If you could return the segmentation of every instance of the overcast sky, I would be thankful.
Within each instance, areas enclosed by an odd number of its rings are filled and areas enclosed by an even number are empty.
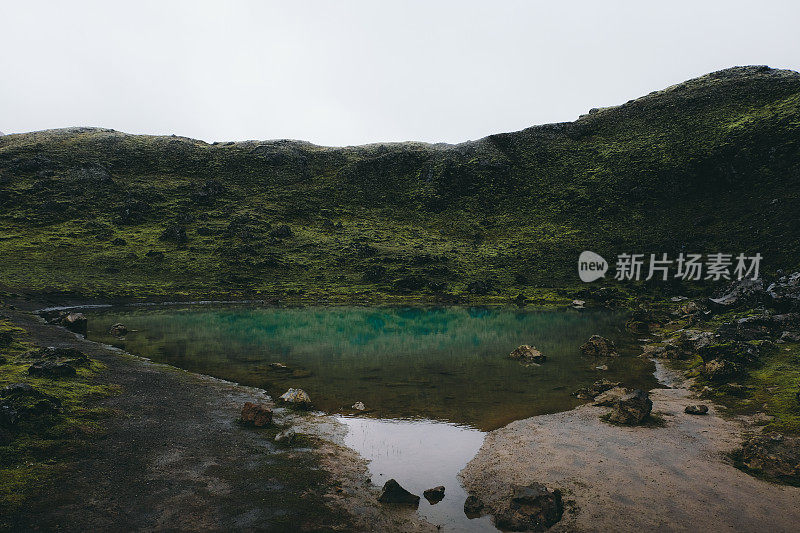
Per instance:
[[[572,120],[592,107],[614,105],[695,76],[734,65],[757,64],[800,70],[800,1],[581,2],[457,1],[198,1],[1,1],[0,11],[0,131],[8,133],[72,126],[99,126],[135,133],[184,135],[209,141],[290,138],[331,145],[410,140],[457,142],[543,123]]]

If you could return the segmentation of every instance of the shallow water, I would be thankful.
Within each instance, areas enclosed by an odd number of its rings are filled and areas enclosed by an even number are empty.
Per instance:
[[[307,390],[317,408],[332,414],[349,429],[344,442],[368,460],[373,482],[379,486],[392,477],[415,495],[440,484],[446,487],[444,501],[432,506],[422,497],[418,513],[448,531],[493,530],[488,518],[468,520],[462,511],[466,495],[456,476],[481,446],[485,432],[522,418],[570,409],[580,403],[570,393],[602,377],[647,389],[657,386],[651,362],[637,357],[598,359],[581,356],[578,348],[593,333],[615,339],[622,354],[634,355],[634,338],[623,331],[624,316],[611,312],[528,310],[501,308],[390,308],[334,307],[287,308],[147,306],[90,310],[89,337],[146,357],[192,371],[266,389],[275,398],[291,386]],[[549,359],[542,365],[525,366],[506,357],[519,344],[535,344]],[[120,321],[131,330],[122,340],[108,335],[109,326]],[[356,411],[350,406],[359,401],[367,405],[367,411]],[[607,364],[606,372],[595,368]]]

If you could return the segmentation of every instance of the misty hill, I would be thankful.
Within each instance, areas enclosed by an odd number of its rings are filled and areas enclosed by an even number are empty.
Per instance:
[[[460,144],[391,143],[341,148],[323,147],[297,141],[207,143],[186,138],[133,135],[90,127],[0,136],[0,278],[7,287],[72,292],[85,295],[148,296],[246,294],[275,291],[316,295],[473,293],[506,296],[542,287],[577,286],[576,259],[581,250],[590,249],[611,260],[622,252],[762,253],[766,270],[800,267],[800,74],[763,67],[737,67],[703,76],[615,107],[593,110],[573,122],[543,125]]]

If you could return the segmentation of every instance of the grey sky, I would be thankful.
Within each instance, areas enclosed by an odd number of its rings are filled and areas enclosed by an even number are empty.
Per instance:
[[[763,64],[800,71],[800,1],[645,2],[391,1],[143,1],[53,2],[1,0],[0,7],[0,130],[8,133],[78,125],[107,127],[132,133],[175,134],[208,140],[295,138],[329,145],[408,140],[458,142],[541,123],[572,120],[592,107],[613,105],[707,72],[740,64]]]

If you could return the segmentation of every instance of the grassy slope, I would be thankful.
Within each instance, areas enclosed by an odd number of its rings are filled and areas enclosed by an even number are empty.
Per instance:
[[[212,144],[178,137],[137,136],[97,129],[59,130],[0,137],[0,282],[17,289],[71,291],[82,296],[162,297],[243,295],[273,293],[347,297],[467,293],[471,282],[491,279],[495,298],[534,293],[540,288],[578,285],[574,264],[580,250],[593,249],[611,260],[621,252],[762,252],[768,270],[800,267],[800,74],[752,67],[723,70],[568,123],[540,126],[457,145],[407,143],[329,149],[293,140]],[[185,227],[188,241],[183,244],[158,239],[170,224]],[[291,226],[294,237],[273,239],[268,233],[282,223]],[[165,253],[162,258],[145,255],[149,251]]]

